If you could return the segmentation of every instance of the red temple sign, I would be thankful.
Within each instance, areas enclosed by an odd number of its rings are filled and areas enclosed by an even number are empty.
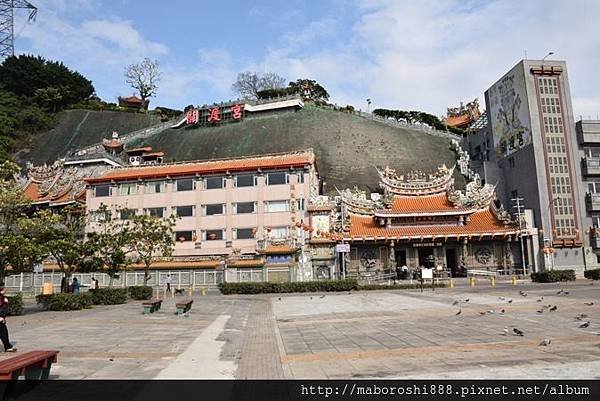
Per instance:
[[[241,119],[242,117],[242,105],[238,104],[237,104],[233,106],[232,105],[231,112],[232,119],[237,120]]]
[[[219,107],[214,107],[209,110],[208,122],[216,122],[221,121],[221,116]]]
[[[197,109],[191,109],[187,111],[186,116],[186,120],[187,124],[197,124],[199,120],[199,110]]]

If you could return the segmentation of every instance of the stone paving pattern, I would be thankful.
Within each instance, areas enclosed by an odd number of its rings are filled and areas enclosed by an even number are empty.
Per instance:
[[[11,340],[23,352],[34,349],[60,349],[59,361],[52,369],[52,377],[64,379],[128,378],[135,379],[166,377],[185,373],[186,378],[505,378],[600,378],[600,284],[590,285],[588,281],[580,281],[575,284],[551,284],[443,289],[419,291],[376,291],[349,293],[256,295],[250,296],[195,295],[192,310],[185,316],[174,316],[176,298],[166,298],[160,311],[150,315],[143,315],[140,300],[114,306],[97,306],[86,311],[48,312],[29,306],[25,315],[7,319]],[[591,327],[581,329],[575,315],[586,312]],[[520,328],[525,336],[503,335],[504,326]],[[545,305],[557,305],[559,310],[538,312]],[[544,337],[553,340],[548,347],[537,345]],[[569,291],[569,295],[557,295],[560,288]],[[527,292],[527,297],[519,295],[519,289]],[[463,300],[459,305],[452,305],[455,300]],[[13,355],[1,354],[0,360]],[[593,301],[592,307],[583,303]]]

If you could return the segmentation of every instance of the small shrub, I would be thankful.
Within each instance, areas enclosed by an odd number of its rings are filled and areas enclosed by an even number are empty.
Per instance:
[[[546,283],[552,282],[569,281],[574,281],[576,278],[574,270],[550,270],[531,274],[531,278],[533,282]]]
[[[93,289],[89,290],[94,305],[110,305],[123,304],[127,301],[128,293],[127,288],[100,288],[98,289]]]
[[[355,290],[359,288],[356,280],[347,279],[349,280],[333,280],[319,281],[297,282],[272,283],[268,282],[246,283],[220,283],[219,286],[221,293],[226,295],[233,294],[253,294],[266,293],[323,292],[337,292]]]
[[[132,286],[128,287],[128,289],[129,297],[135,300],[146,300],[151,299],[153,294],[153,290],[152,287],[148,286]]]
[[[398,284],[382,285],[376,284],[360,285],[358,290],[383,290],[406,289],[420,289],[421,285],[417,283],[411,284]],[[439,283],[435,284],[427,283],[428,284],[423,284],[422,288],[444,288],[448,286],[443,283]]]
[[[10,316],[18,316],[23,314],[24,307],[23,306],[23,298],[22,293],[18,293],[15,295],[11,296],[7,296],[8,300],[9,307],[8,314]]]
[[[58,294],[40,295],[36,295],[36,301],[43,306],[44,309],[54,311],[60,311],[79,310],[91,307],[92,305],[92,295],[89,293],[81,293],[77,294],[69,293],[56,293]]]
[[[589,279],[596,280],[600,280],[600,268],[596,268],[598,269],[594,269],[586,270],[584,272],[584,277]]]

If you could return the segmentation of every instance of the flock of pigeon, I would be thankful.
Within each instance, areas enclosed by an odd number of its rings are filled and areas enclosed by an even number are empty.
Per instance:
[[[586,313],[581,313],[574,317],[577,322],[583,322],[578,326],[581,330],[590,327],[590,320],[584,321],[588,316]],[[543,314],[546,310],[550,312],[554,312],[558,310],[558,305],[546,304],[548,305],[543,305],[537,311],[538,314]],[[456,300],[451,304],[454,306],[459,306],[459,310],[455,314],[456,316],[461,315],[462,311],[461,303],[467,304],[471,298],[467,298],[463,300]],[[512,329],[512,335],[523,337],[525,333],[516,327],[510,326]],[[549,346],[551,343],[551,339],[545,338],[537,345],[542,346]],[[497,298],[500,301],[506,301],[506,303],[511,304],[514,300],[501,296]],[[493,314],[497,312],[493,309],[485,311],[480,311],[479,314],[482,315]],[[507,336],[511,333],[508,326],[504,326],[502,335]],[[556,293],[560,296],[565,296],[569,295],[569,291],[565,291],[562,289]],[[519,291],[519,296],[526,297],[529,295],[523,290]],[[544,297],[542,296],[535,301],[540,304],[544,301]],[[587,306],[593,306],[595,302],[583,302]],[[500,309],[499,314],[505,314],[505,309]]]

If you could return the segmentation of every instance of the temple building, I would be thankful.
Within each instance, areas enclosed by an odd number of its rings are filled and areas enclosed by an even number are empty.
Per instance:
[[[149,105],[149,99],[144,100],[134,95],[127,97],[118,96],[118,102],[119,106],[132,109],[147,110]]]
[[[462,129],[466,129],[478,120],[482,114],[479,108],[478,98],[466,104],[466,106],[461,102],[459,107],[449,108],[447,110],[447,114],[444,120],[446,125],[449,127],[453,127]]]
[[[218,281],[293,281],[310,280],[317,277],[330,278],[335,267],[333,252],[324,248],[333,246],[333,241],[326,234],[331,207],[325,203],[308,208],[313,199],[319,200],[319,179],[313,150],[224,159],[127,167],[112,169],[101,176],[86,179],[86,207],[91,216],[103,205],[107,205],[116,218],[126,220],[136,213],[164,217],[174,214],[179,217],[174,232],[176,243],[172,257],[157,260],[156,268],[175,270],[193,270],[207,273]],[[321,211],[326,217],[320,223],[324,233],[314,236],[320,252],[313,252],[311,248],[311,218],[316,219]],[[96,226],[92,217],[86,230],[93,231]],[[313,271],[312,259],[320,260]]]
[[[467,183],[465,191],[454,190],[453,169],[442,165],[435,173],[428,174],[418,171],[399,176],[393,169],[387,168],[378,171],[383,194],[373,193],[368,199],[366,193],[356,189],[341,191],[341,230],[343,241],[350,244],[346,275],[366,276],[394,270],[396,266],[406,265],[409,269],[442,265],[454,276],[464,275],[470,269],[511,272],[522,268],[519,247],[519,227],[495,200],[495,188],[489,184],[483,185],[476,179]],[[523,235],[530,234],[524,230]]]

